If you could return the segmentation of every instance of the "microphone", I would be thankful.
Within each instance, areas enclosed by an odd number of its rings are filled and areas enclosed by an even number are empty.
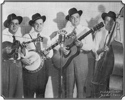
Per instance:
[[[59,38],[59,43],[64,42],[65,42],[65,36],[66,38],[65,34],[60,34],[58,40]]]

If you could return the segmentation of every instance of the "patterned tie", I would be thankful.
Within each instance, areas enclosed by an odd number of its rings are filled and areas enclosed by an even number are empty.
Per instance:
[[[36,48],[37,52],[39,52],[40,54],[41,49],[40,38],[40,34],[38,32],[37,36],[37,40],[38,39],[36,43]]]

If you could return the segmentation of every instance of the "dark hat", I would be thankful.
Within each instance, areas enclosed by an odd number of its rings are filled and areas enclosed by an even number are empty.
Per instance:
[[[16,16],[13,12],[12,14],[8,15],[7,20],[5,20],[4,25],[7,29],[8,28],[11,21],[15,19],[17,19],[19,21],[19,25],[22,21],[24,19],[20,16]]]
[[[111,17],[115,22],[116,18],[116,14],[112,11],[107,12],[109,13],[102,13],[102,16],[101,16],[104,21],[105,19],[105,17],[108,17],[106,16]]]
[[[68,12],[68,15],[66,16],[66,20],[69,20],[69,17],[74,14],[77,13],[81,16],[83,12],[84,11],[80,10],[79,11],[75,8],[71,8]]]
[[[32,16],[32,20],[29,21],[29,25],[33,26],[34,22],[39,19],[42,19],[44,23],[46,19],[46,16],[42,16],[38,13],[37,13]]]

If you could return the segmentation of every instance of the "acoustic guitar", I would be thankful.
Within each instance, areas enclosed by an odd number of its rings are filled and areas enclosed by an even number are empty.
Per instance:
[[[61,54],[61,52],[59,51],[55,51],[55,52],[52,58],[52,61],[56,69],[60,69],[60,68],[64,69],[69,65],[73,58],[77,56],[78,54],[79,56],[80,50],[80,49],[76,47],[74,42],[76,42],[71,38],[66,38],[65,41],[67,45],[66,44],[67,49],[68,47],[69,53],[65,55],[66,54]],[[101,22],[87,32],[78,38],[79,42],[80,41],[85,38],[85,37],[91,33],[93,33],[98,30],[104,26],[103,22]],[[59,66],[60,65],[62,66]]]

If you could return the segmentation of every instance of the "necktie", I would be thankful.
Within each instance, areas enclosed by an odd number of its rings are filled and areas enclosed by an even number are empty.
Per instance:
[[[38,32],[37,36],[36,49],[39,53],[41,50],[40,38],[40,34]]]
[[[73,35],[72,39],[75,40],[76,40],[76,33],[77,35],[76,31],[76,27],[75,26],[72,32],[72,37]]]
[[[73,32],[74,35],[76,35],[76,27],[74,27]]]
[[[13,38],[13,44],[16,40],[16,39],[14,35],[12,36]]]
[[[16,61],[18,58],[18,41],[16,41],[16,39],[14,35],[12,36],[13,38],[13,43],[12,47],[13,51],[12,50],[13,53],[14,63],[16,63]]]

